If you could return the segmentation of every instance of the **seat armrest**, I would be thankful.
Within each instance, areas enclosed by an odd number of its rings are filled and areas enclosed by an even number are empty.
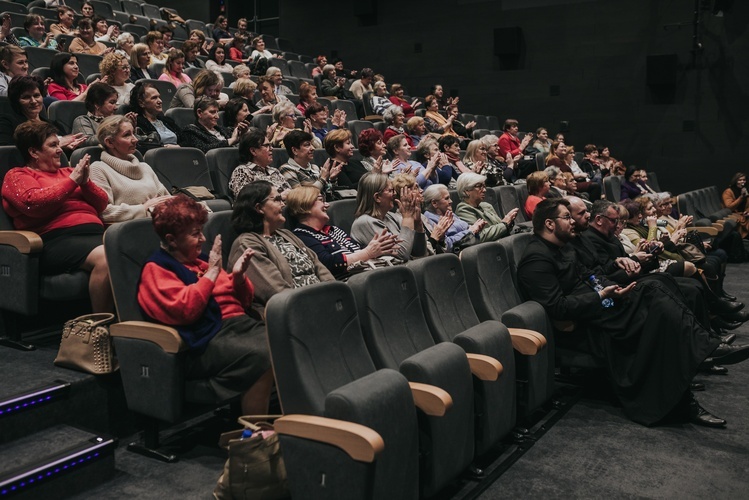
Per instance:
[[[541,334],[533,330],[517,328],[508,328],[512,340],[513,348],[522,354],[527,355],[534,355],[545,346],[547,342],[545,337]]]
[[[110,326],[110,334],[114,337],[120,337],[138,339],[150,341],[160,346],[165,352],[175,354],[187,348],[175,328],[159,324],[141,321],[127,321],[125,322],[117,323]]]
[[[283,416],[275,421],[274,428],[278,434],[292,436],[332,445],[347,453],[353,459],[361,462],[370,463],[384,450],[384,442],[381,436],[375,431],[365,426],[346,421],[309,415],[292,414]]]
[[[694,230],[698,232],[699,233],[704,234],[710,236],[717,236],[719,232],[717,228],[713,227],[697,226],[693,226],[688,228],[690,230]]]
[[[492,357],[484,355],[471,353],[466,353],[469,364],[472,374],[482,381],[496,381],[501,373],[503,372],[503,367],[499,361]]]
[[[416,407],[420,409],[429,416],[444,416],[447,410],[452,407],[453,401],[449,393],[438,387],[426,384],[413,382],[409,382]]]
[[[37,253],[41,251],[43,245],[41,237],[35,233],[30,231],[16,231],[6,230],[4,231],[0,231],[0,245],[8,245],[14,247],[22,254]]]
[[[723,224],[719,223],[715,222],[717,223],[712,223],[711,226],[719,231],[723,231],[724,227]]]

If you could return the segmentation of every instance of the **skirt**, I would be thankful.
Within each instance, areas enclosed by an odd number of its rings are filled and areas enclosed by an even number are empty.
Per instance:
[[[41,271],[45,274],[55,274],[68,273],[78,269],[82,266],[89,254],[97,247],[103,244],[104,225],[96,224],[84,224],[65,228],[56,229],[41,235],[43,246],[40,262]]]
[[[226,400],[237,396],[248,390],[271,366],[265,324],[247,315],[241,315],[224,320],[218,333],[211,339],[203,353],[188,356],[186,362],[186,376],[187,380],[206,379],[219,400]]]

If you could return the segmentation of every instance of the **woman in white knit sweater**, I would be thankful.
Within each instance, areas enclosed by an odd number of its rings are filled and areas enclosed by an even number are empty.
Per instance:
[[[108,194],[108,205],[101,215],[103,221],[108,224],[145,217],[149,216],[152,207],[170,197],[168,190],[161,183],[149,165],[140,161],[134,155],[138,141],[134,134],[132,122],[126,117],[121,115],[113,115],[102,122],[97,132],[99,142],[103,149],[100,160],[91,164],[90,179]]]

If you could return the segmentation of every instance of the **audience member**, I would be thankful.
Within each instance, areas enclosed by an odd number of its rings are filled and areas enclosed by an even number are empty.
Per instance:
[[[249,248],[253,251],[253,256],[245,272],[255,286],[256,305],[262,312],[269,299],[275,294],[288,289],[298,288],[316,283],[335,280],[334,276],[320,261],[315,253],[311,250],[289,230],[283,228],[286,220],[283,214],[284,202],[282,197],[270,182],[259,180],[244,187],[237,197],[232,214],[232,224],[238,236],[232,245],[228,266],[232,267]]]
[[[197,123],[187,125],[180,134],[179,141],[180,146],[197,148],[206,153],[212,149],[231,146],[237,143],[248,126],[246,122],[241,122],[232,130],[218,125],[219,117],[219,104],[214,98],[205,97],[196,102],[194,107]]]
[[[56,129],[50,124],[35,120],[21,123],[14,133],[14,141],[27,166],[10,169],[4,178],[2,188],[3,211],[13,220],[14,229],[32,231],[40,235],[43,243],[39,264],[40,272],[47,274],[67,273],[80,269],[89,272],[89,293],[93,312],[109,312],[113,310],[113,302],[107,263],[102,243],[104,230],[100,215],[107,205],[107,194],[89,179],[89,156],[85,154],[75,167],[61,167],[60,159],[62,152]]]
[[[425,125],[427,130],[431,133],[442,135],[452,135],[457,137],[458,135],[453,129],[453,122],[456,115],[450,114],[446,118],[439,113],[439,108],[437,98],[432,95],[425,97],[426,112],[425,115]]]
[[[375,114],[383,115],[385,110],[394,105],[388,98],[386,85],[384,81],[378,81],[373,84],[374,93],[372,96],[372,108]]]
[[[142,79],[156,79],[157,75],[153,75],[149,72],[148,67],[150,64],[151,52],[147,45],[142,43],[138,43],[133,46],[130,57],[130,63],[131,67],[130,72],[130,80],[132,84]]]
[[[533,134],[526,134],[521,142],[519,138],[519,125],[517,120],[513,119],[507,119],[503,126],[503,133],[500,137],[498,142],[499,148],[499,156],[505,159],[509,153],[515,163],[515,174],[518,179],[522,179],[527,177],[529,173],[536,170],[536,165],[534,160],[526,160],[524,157],[524,150],[533,138]]]
[[[61,34],[66,35],[75,35],[75,30],[73,27],[75,19],[75,12],[71,7],[62,5],[57,7],[57,18],[58,22],[50,25],[50,32],[53,36]]]
[[[191,83],[182,84],[177,89],[170,105],[170,108],[182,107],[193,108],[197,100],[199,100],[204,97],[216,100],[219,98],[222,86],[222,82],[219,76],[214,72],[208,69],[206,69],[199,72]]]
[[[424,215],[428,222],[428,229],[430,233],[430,238],[434,241],[442,241],[445,252],[459,253],[463,249],[479,242],[479,234],[487,222],[480,218],[470,226],[458,217],[453,214],[451,206],[451,197],[447,187],[441,184],[433,184],[426,188],[423,193],[424,203]]]
[[[418,98],[414,98],[411,103],[403,99],[404,93],[403,85],[396,83],[391,85],[390,96],[389,100],[395,105],[401,107],[404,113],[406,118],[412,118],[415,114],[415,110],[421,103]]]
[[[536,171],[529,174],[526,180],[528,192],[528,196],[525,202],[524,207],[526,213],[529,219],[531,219],[536,207],[548,194],[551,184],[548,175],[543,171]]]
[[[101,16],[95,16],[92,22],[94,34],[94,39],[99,42],[103,42],[114,43],[119,35],[119,28],[116,24],[108,25],[107,20]]]
[[[230,43],[233,38],[231,34],[228,30],[228,18],[223,15],[219,15],[214,23],[214,28],[212,34],[213,39],[219,44],[226,44]]]
[[[455,210],[455,214],[463,221],[469,225],[474,225],[480,220],[486,221],[478,234],[480,242],[495,241],[509,235],[513,227],[519,209],[515,208],[509,211],[504,218],[500,217],[491,205],[485,201],[486,191],[486,177],[472,172],[460,174],[457,181],[457,190],[460,201]]]
[[[283,76],[281,71],[278,67],[272,66],[266,70],[266,76],[273,82],[274,86],[274,93],[282,95],[288,95],[293,93],[290,88],[282,84]]]
[[[422,140],[427,136],[426,128],[424,120],[422,117],[415,116],[408,119],[405,125],[405,132],[409,137],[414,148],[418,146]]]
[[[182,45],[181,49],[185,56],[185,62],[184,64],[185,68],[195,68],[204,69],[206,64],[198,57],[200,54],[200,43],[192,40],[187,40]]]
[[[145,315],[153,320],[176,328],[189,353],[184,360],[184,375],[186,379],[208,379],[217,400],[224,401],[240,396],[241,411],[245,414],[264,414],[268,409],[273,379],[267,343],[265,325],[252,314],[248,314],[252,308],[254,287],[245,274],[254,253],[250,250],[236,256],[230,274],[223,270],[220,235],[215,240],[207,260],[201,253],[201,247],[205,240],[201,230],[208,217],[205,207],[185,196],[176,196],[156,206],[153,213],[154,228],[161,241],[161,248],[152,255],[143,267],[138,288],[138,302]]]
[[[151,31],[146,35],[145,42],[151,53],[150,64],[157,63],[165,63],[168,56],[167,51],[164,50],[164,43],[163,34],[158,31]]]
[[[297,106],[297,108],[302,115],[306,116],[306,109],[313,104],[317,103],[317,88],[313,85],[306,82],[302,82],[299,87],[299,103]]]
[[[285,198],[287,191],[292,188],[282,173],[276,168],[271,166],[272,160],[272,147],[266,135],[259,128],[249,128],[239,141],[239,159],[240,163],[232,172],[228,187],[236,199],[244,187],[258,181],[269,181],[279,193]]]
[[[156,147],[179,147],[178,143],[182,131],[174,121],[163,114],[163,105],[160,93],[152,84],[140,81],[136,83],[131,92],[129,103],[130,112],[135,113],[137,117],[136,130],[139,134],[151,137],[158,134],[158,140],[150,144],[138,144],[138,150],[142,153]]]
[[[359,152],[362,156],[362,165],[369,171],[377,170],[382,171],[383,155],[386,149],[382,134],[377,129],[371,128],[362,131],[358,137],[358,146]]]
[[[72,53],[78,53],[96,55],[101,55],[112,51],[106,45],[99,41],[95,40],[92,21],[86,18],[81,18],[77,24],[78,30],[78,36],[73,39],[68,47],[68,51]]]
[[[0,49],[0,84],[0,96],[7,96],[9,83],[13,77],[20,76],[27,76],[29,65],[26,51],[14,45],[6,45]]]
[[[324,147],[334,165],[340,166],[340,173],[334,180],[336,187],[351,189],[358,189],[358,183],[362,176],[367,173],[367,169],[363,166],[361,161],[353,159],[354,147],[351,141],[351,134],[348,130],[342,129],[337,129],[328,133],[324,142]]]
[[[372,82],[374,74],[373,70],[370,68],[363,68],[360,74],[360,78],[352,83],[349,89],[356,99],[362,99],[365,92],[373,92]]]
[[[404,188],[399,197],[397,211],[391,211],[395,206],[395,195],[393,185],[386,174],[370,172],[361,177],[357,194],[357,207],[351,233],[355,240],[363,245],[367,245],[376,237],[387,231],[398,238],[395,256],[403,261],[427,255],[426,235],[421,216],[421,196],[418,189]]]
[[[722,194],[722,200],[725,207],[731,209],[737,221],[737,226],[742,238],[746,239],[749,234],[749,206],[747,206],[747,200],[749,197],[749,192],[746,187],[746,174],[739,172],[733,176],[728,188]]]
[[[413,145],[410,135],[406,134],[403,127],[405,120],[404,112],[400,106],[394,105],[387,108],[382,114],[384,122],[387,126],[383,134],[383,140],[387,143],[392,138],[398,135],[402,135],[408,143],[410,149]]]
[[[332,170],[330,160],[326,161],[322,169],[313,163],[314,153],[315,148],[312,144],[313,137],[310,133],[298,130],[292,130],[285,138],[285,147],[289,156],[289,161],[280,167],[280,171],[288,183],[293,188],[299,186],[314,186],[325,195],[327,200],[332,198],[332,192],[331,181],[335,179],[340,172],[340,165]]]
[[[79,74],[79,69],[76,56],[67,52],[63,52],[54,55],[50,63],[50,77],[52,81],[47,88],[49,96],[53,97],[59,100],[81,101],[85,100],[87,85],[77,81]]]
[[[127,32],[122,32],[117,38],[115,42],[116,46],[114,53],[124,56],[129,62],[131,53],[134,46],[135,42],[133,35]]]
[[[117,102],[118,94],[116,90],[111,86],[105,83],[98,82],[91,85],[88,90],[85,101],[87,114],[76,117],[72,125],[72,134],[82,133],[85,137],[86,141],[83,145],[87,146],[98,145],[97,132],[100,125],[104,119],[115,114],[118,106]],[[135,126],[135,115],[131,114],[128,118]]]
[[[25,19],[23,26],[26,31],[28,36],[23,36],[18,39],[20,47],[35,47],[46,48],[56,50],[58,46],[53,33],[47,33],[44,19],[39,14],[29,14]]]
[[[188,84],[192,81],[190,77],[183,72],[185,57],[183,51],[176,49],[172,49],[169,53],[162,74],[158,79],[162,81],[167,81],[173,84],[175,88],[181,85]]]
[[[208,58],[205,64],[206,69],[216,72],[217,74],[226,73],[232,74],[233,70],[233,66],[226,61],[226,49],[224,45],[220,43],[218,43],[210,50]]]
[[[130,60],[122,54],[118,53],[110,53],[103,58],[99,65],[100,75],[117,93],[118,97],[117,101],[117,105],[128,104],[131,91],[134,85],[130,80],[131,74]]]
[[[342,109],[335,110],[331,123],[331,129],[326,128],[329,114],[327,107],[319,103],[314,103],[307,107],[305,111],[305,117],[310,123],[311,128],[310,132],[315,136],[314,145],[315,148],[320,148],[330,130],[335,130],[346,127],[346,114]]]

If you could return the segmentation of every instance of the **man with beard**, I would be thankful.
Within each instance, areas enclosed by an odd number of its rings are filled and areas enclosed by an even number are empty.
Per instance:
[[[552,320],[575,321],[577,329],[585,333],[593,355],[605,365],[617,396],[629,418],[644,425],[654,425],[674,412],[687,415],[692,423],[712,427],[722,427],[726,422],[704,410],[694,398],[689,388],[698,366],[710,355],[717,364],[734,364],[749,358],[749,346],[728,346],[711,337],[681,300],[659,281],[634,282],[625,287],[615,284],[602,275],[597,276],[578,261],[575,251],[568,245],[575,237],[574,221],[569,209],[570,203],[564,199],[547,199],[539,203],[533,216],[534,238],[528,245],[518,265],[517,276],[521,294],[525,299],[540,302]]]

